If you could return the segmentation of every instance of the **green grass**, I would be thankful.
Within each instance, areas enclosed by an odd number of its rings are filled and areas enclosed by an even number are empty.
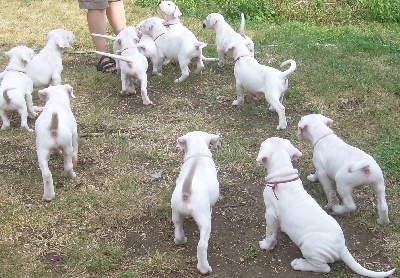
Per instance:
[[[176,147],[176,139],[191,130],[202,130],[221,135],[222,146],[213,152],[220,181],[221,197],[213,211],[213,229],[209,245],[211,250],[209,256],[216,277],[242,276],[257,277],[276,274],[272,269],[290,276],[299,274],[290,269],[289,263],[300,251],[282,239],[273,253],[259,251],[257,243],[265,234],[262,197],[259,189],[266,171],[254,162],[261,142],[272,136],[287,138],[304,154],[297,166],[306,190],[324,207],[326,199],[320,184],[307,182],[306,176],[313,171],[311,146],[298,141],[296,126],[301,116],[311,113],[322,113],[334,120],[333,129],[341,138],[373,155],[385,172],[387,197],[392,224],[386,228],[375,225],[377,214],[372,192],[366,187],[355,192],[358,209],[355,213],[338,218],[344,230],[350,235],[347,239],[350,245],[368,236],[374,239],[352,248],[361,264],[372,269],[382,269],[384,262],[399,269],[400,218],[398,214],[400,193],[399,159],[400,49],[400,27],[390,21],[383,23],[360,20],[345,9],[335,15],[331,6],[325,12],[326,2],[296,9],[298,16],[277,14],[270,20],[258,21],[249,16],[245,31],[255,41],[256,57],[260,63],[278,68],[281,63],[290,58],[295,59],[298,67],[289,80],[289,87],[284,99],[288,121],[287,130],[277,131],[278,116],[270,111],[262,94],[256,99],[246,95],[245,104],[239,107],[230,107],[236,96],[232,60],[222,68],[208,61],[201,76],[193,74],[182,84],[172,82],[180,74],[177,65],[171,64],[163,69],[164,75],[160,77],[149,74],[148,93],[154,105],[144,108],[139,94],[127,97],[119,97],[120,81],[118,75],[105,75],[95,71],[92,43],[87,29],[85,11],[79,10],[76,0],[4,2],[1,11],[2,25],[0,49],[3,53],[16,45],[22,44],[35,48],[43,47],[44,37],[49,30],[62,27],[74,31],[76,38],[72,51],[89,51],[85,54],[64,53],[63,82],[72,84],[76,98],[70,102],[78,123],[79,139],[79,156],[76,179],[71,180],[61,177],[62,158],[52,155],[51,168],[56,186],[56,199],[50,203],[42,202],[42,180],[36,157],[35,135],[19,129],[19,117],[11,112],[12,129],[0,132],[0,277],[197,277],[195,253],[198,235],[193,222],[186,223],[189,241],[187,246],[174,246],[169,202],[184,154]],[[184,16],[180,19],[200,40],[209,43],[204,52],[207,57],[216,57],[215,33],[202,29],[200,15],[189,16],[183,5]],[[126,0],[128,24],[134,25],[144,18],[157,15],[154,8],[136,6],[133,1]],[[323,277],[356,277],[343,263],[331,264],[332,272]],[[237,30],[239,19],[228,18],[229,23]],[[8,61],[6,55],[0,55],[0,65],[4,68]],[[312,20],[310,11],[319,8],[320,12]],[[152,175],[162,170],[161,177],[153,180]],[[230,212],[240,218],[236,223]],[[34,103],[40,103],[34,91]],[[286,13],[293,3],[288,0]],[[251,224],[243,222],[252,216]],[[232,222],[236,225],[228,235]],[[34,121],[29,119],[29,125],[34,127]],[[282,261],[274,260],[281,255]]]

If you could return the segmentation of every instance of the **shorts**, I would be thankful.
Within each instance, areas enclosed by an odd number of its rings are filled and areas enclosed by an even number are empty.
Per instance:
[[[79,0],[79,7],[82,9],[104,9],[108,8],[109,4],[107,3],[111,2],[115,2],[120,1],[122,0]]]

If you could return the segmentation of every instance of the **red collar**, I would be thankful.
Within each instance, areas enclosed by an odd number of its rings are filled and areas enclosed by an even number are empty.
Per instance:
[[[275,192],[275,190],[278,184],[285,183],[287,183],[295,181],[299,179],[298,175],[297,177],[290,180],[281,181],[267,182],[266,181],[266,186],[271,187],[273,191],[274,195],[277,200],[279,200]]]

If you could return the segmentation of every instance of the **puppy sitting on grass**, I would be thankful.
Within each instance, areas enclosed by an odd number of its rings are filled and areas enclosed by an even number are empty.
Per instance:
[[[185,216],[191,216],[196,222],[200,231],[200,236],[197,248],[197,269],[203,274],[211,273],[212,269],[208,262],[207,256],[208,242],[211,231],[211,217],[212,207],[216,202],[219,197],[219,183],[217,177],[217,173],[209,146],[211,143],[215,148],[220,142],[220,136],[200,131],[194,131],[178,138],[177,143],[180,148],[185,150],[184,162],[181,169],[179,176],[176,181],[176,187],[171,197],[172,219],[175,227],[174,238],[175,244],[183,244],[188,242],[183,229],[183,223]]]

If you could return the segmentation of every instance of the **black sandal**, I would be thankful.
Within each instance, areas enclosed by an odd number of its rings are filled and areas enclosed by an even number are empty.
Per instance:
[[[113,73],[117,72],[116,65],[116,63],[114,59],[106,56],[102,56],[99,60],[96,65],[97,70],[102,72],[105,73]]]

